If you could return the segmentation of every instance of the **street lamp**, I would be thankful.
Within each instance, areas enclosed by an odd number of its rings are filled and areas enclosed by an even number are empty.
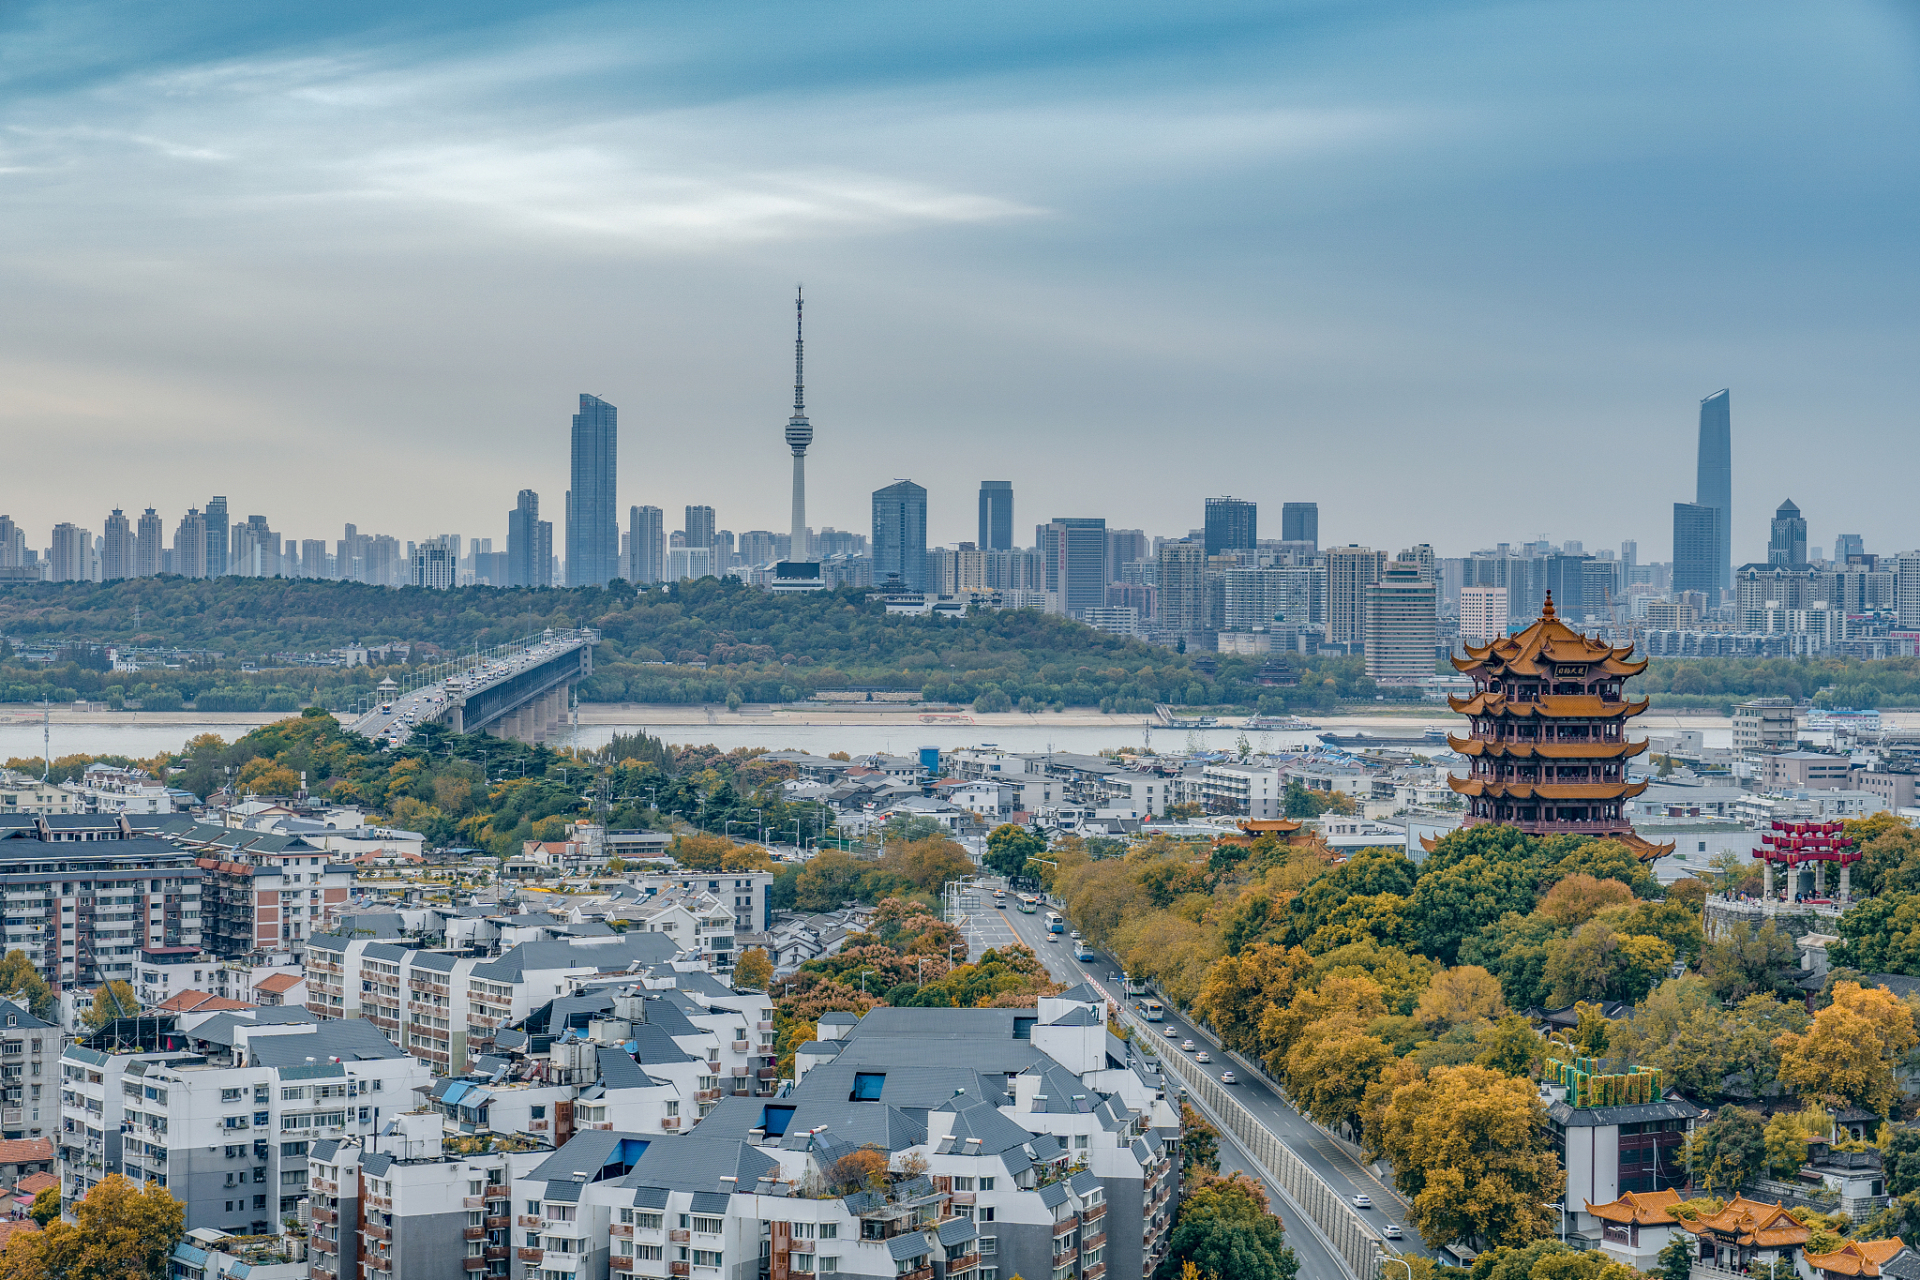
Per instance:
[[[1413,1280],[1413,1273],[1410,1263],[1403,1257],[1397,1254],[1388,1253],[1382,1255],[1382,1261],[1397,1262],[1407,1269],[1407,1274],[1408,1280]]]

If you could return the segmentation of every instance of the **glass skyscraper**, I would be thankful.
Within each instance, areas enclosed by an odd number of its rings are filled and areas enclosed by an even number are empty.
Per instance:
[[[872,494],[872,544],[873,578],[875,586],[885,586],[889,576],[897,576],[899,585],[914,591],[926,591],[926,537],[927,491],[910,480],[903,479]]]
[[[1204,510],[1204,538],[1206,551],[1209,556],[1228,551],[1254,549],[1257,545],[1257,505],[1252,502],[1229,497],[1207,498]]]
[[[1013,549],[1013,491],[1011,481],[981,481],[979,496],[978,537],[977,547],[983,551]]]
[[[617,450],[617,412],[616,407],[584,392],[580,397],[580,411],[572,417],[571,458],[571,485],[568,496],[566,537],[567,581],[570,586],[604,585],[619,575],[620,531],[615,499]]]
[[[1720,544],[1720,512],[1715,508],[1699,503],[1675,503],[1674,507],[1671,588],[1673,592],[1698,591],[1706,594],[1710,606],[1718,601],[1719,567],[1716,558]]]
[[[205,577],[219,577],[228,573],[229,545],[229,523],[227,500],[224,496],[216,496],[210,499],[203,514],[206,547],[204,559]]]
[[[1731,542],[1731,461],[1730,390],[1723,389],[1700,401],[1696,495],[1694,506],[1714,508],[1719,514],[1713,552],[1714,580],[1711,587],[1676,588],[1709,590],[1711,604],[1718,604],[1718,591],[1731,589],[1733,582]],[[1680,553],[1676,544],[1675,570],[1678,575]]]
[[[1808,543],[1807,523],[1796,504],[1789,499],[1779,506],[1771,523],[1768,556],[1768,565],[1802,569],[1807,566]]]
[[[1282,539],[1286,541],[1311,543],[1317,550],[1318,534],[1318,517],[1317,502],[1289,502],[1282,505]]]

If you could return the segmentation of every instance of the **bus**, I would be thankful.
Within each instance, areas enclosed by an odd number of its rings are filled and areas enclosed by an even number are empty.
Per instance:
[[[1046,919],[1046,926],[1048,934],[1056,936],[1063,935],[1065,931],[1065,922],[1062,916],[1055,912],[1048,912]]]
[[[1037,910],[1037,903],[1034,897],[1030,895],[1021,895],[1018,901],[1018,909],[1021,913],[1034,914]]]
[[[1160,1001],[1152,999],[1146,999],[1139,1004],[1145,1020],[1151,1022],[1162,1022],[1164,1018],[1164,1010]]]
[[[1075,958],[1083,962],[1095,960],[1097,956],[1089,943],[1083,940],[1075,944]]]
[[[1123,973],[1124,992],[1127,997],[1136,999],[1148,995],[1149,987],[1146,979]]]

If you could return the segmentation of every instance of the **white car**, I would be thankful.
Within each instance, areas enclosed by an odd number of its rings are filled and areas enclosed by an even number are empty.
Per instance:
[[[1191,1052],[1195,1051],[1196,1047],[1195,1041],[1189,1038],[1184,1040],[1181,1046],[1183,1051]]]
[[[1382,1232],[1386,1239],[1397,1240],[1404,1238],[1401,1228],[1396,1224],[1388,1223]]]
[[[1353,1196],[1351,1202],[1355,1209],[1370,1210],[1373,1206],[1370,1197],[1364,1194]]]
[[[1211,1057],[1207,1050],[1202,1049],[1197,1052],[1195,1056],[1195,1061],[1204,1064],[1211,1063]]]
[[[1170,1039],[1179,1037],[1179,1030],[1175,1027],[1170,1025],[1164,1028],[1164,1033],[1165,1037]]]
[[[1237,1083],[1237,1078],[1232,1070],[1225,1070],[1220,1077],[1221,1083],[1228,1085],[1233,1085]]]

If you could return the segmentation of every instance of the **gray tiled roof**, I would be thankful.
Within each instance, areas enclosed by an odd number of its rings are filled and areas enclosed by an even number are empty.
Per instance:
[[[1083,1196],[1101,1187],[1101,1180],[1090,1170],[1081,1170],[1075,1174],[1068,1180],[1068,1184],[1075,1193]]]
[[[320,1022],[311,1033],[278,1034],[251,1038],[248,1044],[249,1058],[260,1065],[274,1067],[304,1065],[310,1055],[322,1063],[333,1057],[348,1061],[401,1058],[407,1056],[368,1021],[352,1020]]]
[[[659,1083],[642,1070],[635,1060],[621,1049],[601,1046],[596,1052],[600,1082],[610,1089],[654,1087]]]
[[[690,1211],[697,1213],[724,1214],[728,1211],[730,1198],[726,1193],[716,1192],[694,1192],[690,1202]]]
[[[917,1233],[908,1233],[890,1238],[886,1243],[891,1257],[897,1262],[927,1256],[931,1254],[931,1246],[924,1235]]]
[[[1041,1188],[1039,1193],[1042,1204],[1051,1209],[1056,1208],[1065,1203],[1069,1200],[1069,1190],[1065,1183],[1055,1182]]]
[[[1705,1113],[1701,1109],[1682,1099],[1673,1099],[1661,1102],[1608,1107],[1575,1109],[1564,1102],[1556,1102],[1547,1107],[1547,1116],[1566,1128],[1600,1127],[1657,1120],[1697,1118]]]
[[[1066,1027],[1081,1027],[1093,1025],[1101,1025],[1101,1020],[1095,1011],[1082,1007],[1077,1007],[1048,1025]]]
[[[938,1232],[938,1239],[941,1246],[950,1247],[971,1240],[979,1238],[979,1232],[973,1220],[968,1218],[954,1218],[941,1223]]]
[[[671,1193],[669,1189],[661,1187],[643,1186],[635,1188],[632,1203],[632,1207],[657,1210],[664,1210],[668,1205]]]
[[[644,1065],[662,1065],[674,1063],[700,1061],[697,1057],[684,1051],[664,1029],[650,1023],[633,1026],[633,1033],[637,1060]]]
[[[1104,1004],[1104,997],[1089,983],[1084,981],[1052,998],[1092,1004]]]

